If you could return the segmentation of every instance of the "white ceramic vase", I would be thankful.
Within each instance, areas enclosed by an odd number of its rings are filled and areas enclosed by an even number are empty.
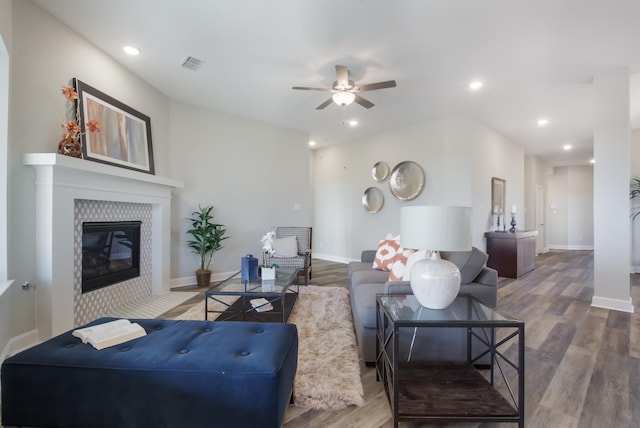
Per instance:
[[[461,278],[460,273],[456,265],[446,260],[442,260],[437,252],[433,251],[430,258],[416,261],[411,269],[411,277],[410,282],[413,293],[420,304],[425,307],[432,309],[443,309],[449,306],[456,298],[460,289]]]
[[[261,271],[261,276],[262,280],[274,280],[275,278],[276,273],[275,268],[265,268],[263,267]]]

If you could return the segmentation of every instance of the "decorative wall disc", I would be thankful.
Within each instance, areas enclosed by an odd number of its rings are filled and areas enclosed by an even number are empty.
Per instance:
[[[365,210],[369,213],[377,213],[382,207],[384,203],[384,196],[382,192],[379,188],[373,187],[368,187],[365,191],[362,197],[362,204]]]
[[[397,199],[406,201],[415,199],[421,192],[425,183],[425,179],[424,172],[420,166],[416,163],[411,161],[404,161],[395,166],[391,173],[389,184],[391,192]]]
[[[372,172],[372,176],[375,181],[379,182],[383,182],[389,177],[390,169],[389,165],[385,161],[380,161],[373,165]]]

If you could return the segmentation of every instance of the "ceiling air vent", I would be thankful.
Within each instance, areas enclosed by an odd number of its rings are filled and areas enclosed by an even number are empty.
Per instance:
[[[194,71],[199,69],[204,62],[205,61],[192,56],[188,56],[182,61],[181,66],[184,68],[186,68]]]

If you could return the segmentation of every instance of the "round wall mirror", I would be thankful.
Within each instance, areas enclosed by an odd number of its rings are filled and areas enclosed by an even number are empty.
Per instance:
[[[368,187],[365,191],[362,197],[362,204],[365,210],[369,213],[377,213],[382,207],[384,203],[384,196],[381,190],[375,187]]]
[[[372,176],[374,180],[378,182],[382,182],[389,177],[390,169],[389,165],[383,161],[379,161],[373,166],[372,171]]]
[[[397,199],[406,201],[415,199],[421,192],[425,183],[425,179],[424,172],[420,166],[416,163],[411,161],[404,161],[395,166],[391,173],[389,184],[391,192]]]

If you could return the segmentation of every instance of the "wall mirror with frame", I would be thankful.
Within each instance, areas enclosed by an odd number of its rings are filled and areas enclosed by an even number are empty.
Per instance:
[[[494,215],[501,214],[501,215],[505,214],[505,202],[506,184],[506,180],[494,177],[492,177],[492,185],[491,189],[492,204],[491,202],[492,212]]]

